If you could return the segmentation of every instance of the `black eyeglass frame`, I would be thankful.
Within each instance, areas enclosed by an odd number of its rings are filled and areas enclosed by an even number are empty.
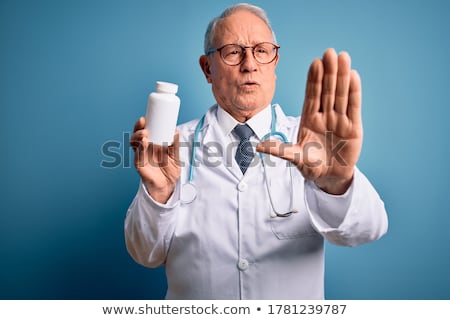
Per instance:
[[[217,48],[211,48],[211,49],[207,51],[206,55],[209,55],[215,52],[219,52],[221,58],[224,63],[230,66],[235,66],[241,64],[245,57],[247,50],[245,49],[252,49],[252,54],[255,60],[260,64],[269,64],[275,60],[278,54],[278,51],[281,47],[277,45],[270,42],[262,42],[252,46],[245,46],[237,44],[230,43]],[[241,48],[243,53],[240,59],[237,63],[232,64],[228,63],[222,55],[221,51],[228,46],[237,46]],[[273,51],[274,49],[275,53],[273,57],[270,61],[266,62],[260,62],[256,56],[255,55],[255,48],[263,44],[269,44],[273,46]]]

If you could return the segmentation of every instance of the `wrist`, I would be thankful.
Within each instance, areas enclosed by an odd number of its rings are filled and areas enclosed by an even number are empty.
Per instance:
[[[156,201],[162,204],[166,204],[169,199],[172,195],[175,188],[175,186],[166,185],[162,187],[158,187],[151,183],[147,181],[143,181],[143,183],[149,195]]]
[[[340,195],[344,194],[348,190],[351,185],[353,181],[353,173],[348,177],[330,177],[320,178],[314,181],[317,186],[318,187],[323,191],[330,194],[335,195]]]

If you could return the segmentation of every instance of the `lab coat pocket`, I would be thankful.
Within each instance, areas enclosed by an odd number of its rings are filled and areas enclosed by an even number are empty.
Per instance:
[[[281,173],[269,182],[271,193],[269,197],[269,205],[271,208],[271,216],[268,220],[272,231],[277,238],[281,240],[286,239],[293,239],[305,237],[320,236],[312,226],[303,201],[303,180],[298,176],[296,171],[292,170],[292,180],[281,179],[278,177],[285,177],[287,173]],[[283,214],[291,211],[295,212],[287,216],[278,216],[275,212]]]
[[[271,230],[277,238],[281,240],[288,239],[293,239],[305,237],[309,237],[320,236],[311,225],[308,215],[305,211],[300,211],[302,212],[294,213],[287,217],[271,217],[269,222],[271,226]]]

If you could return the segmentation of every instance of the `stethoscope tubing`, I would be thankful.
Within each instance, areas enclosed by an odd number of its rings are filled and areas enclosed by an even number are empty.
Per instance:
[[[196,127],[194,132],[193,143],[190,156],[189,171],[187,182],[182,187],[182,202],[188,204],[195,200],[197,196],[196,186],[193,182],[197,146],[199,143],[199,136],[205,120],[206,115],[203,115]],[[293,209],[293,180],[291,168],[289,168],[290,172],[291,186],[291,210],[285,213],[280,213],[275,210],[272,197],[268,185],[268,179],[263,157],[264,153],[259,153],[264,169],[264,178],[266,181],[266,186],[273,212],[273,217],[287,217],[294,213],[299,212],[295,209]],[[271,108],[272,115],[271,126],[271,131],[262,138],[261,141],[265,141],[273,137],[278,137],[285,143],[289,143],[285,134],[276,130],[276,123],[277,117],[274,105]]]

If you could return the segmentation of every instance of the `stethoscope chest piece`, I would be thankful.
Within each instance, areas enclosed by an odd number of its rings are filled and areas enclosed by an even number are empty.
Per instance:
[[[191,203],[195,200],[197,195],[197,191],[195,186],[193,183],[189,182],[182,185],[180,197],[181,202],[185,204],[187,204]]]

